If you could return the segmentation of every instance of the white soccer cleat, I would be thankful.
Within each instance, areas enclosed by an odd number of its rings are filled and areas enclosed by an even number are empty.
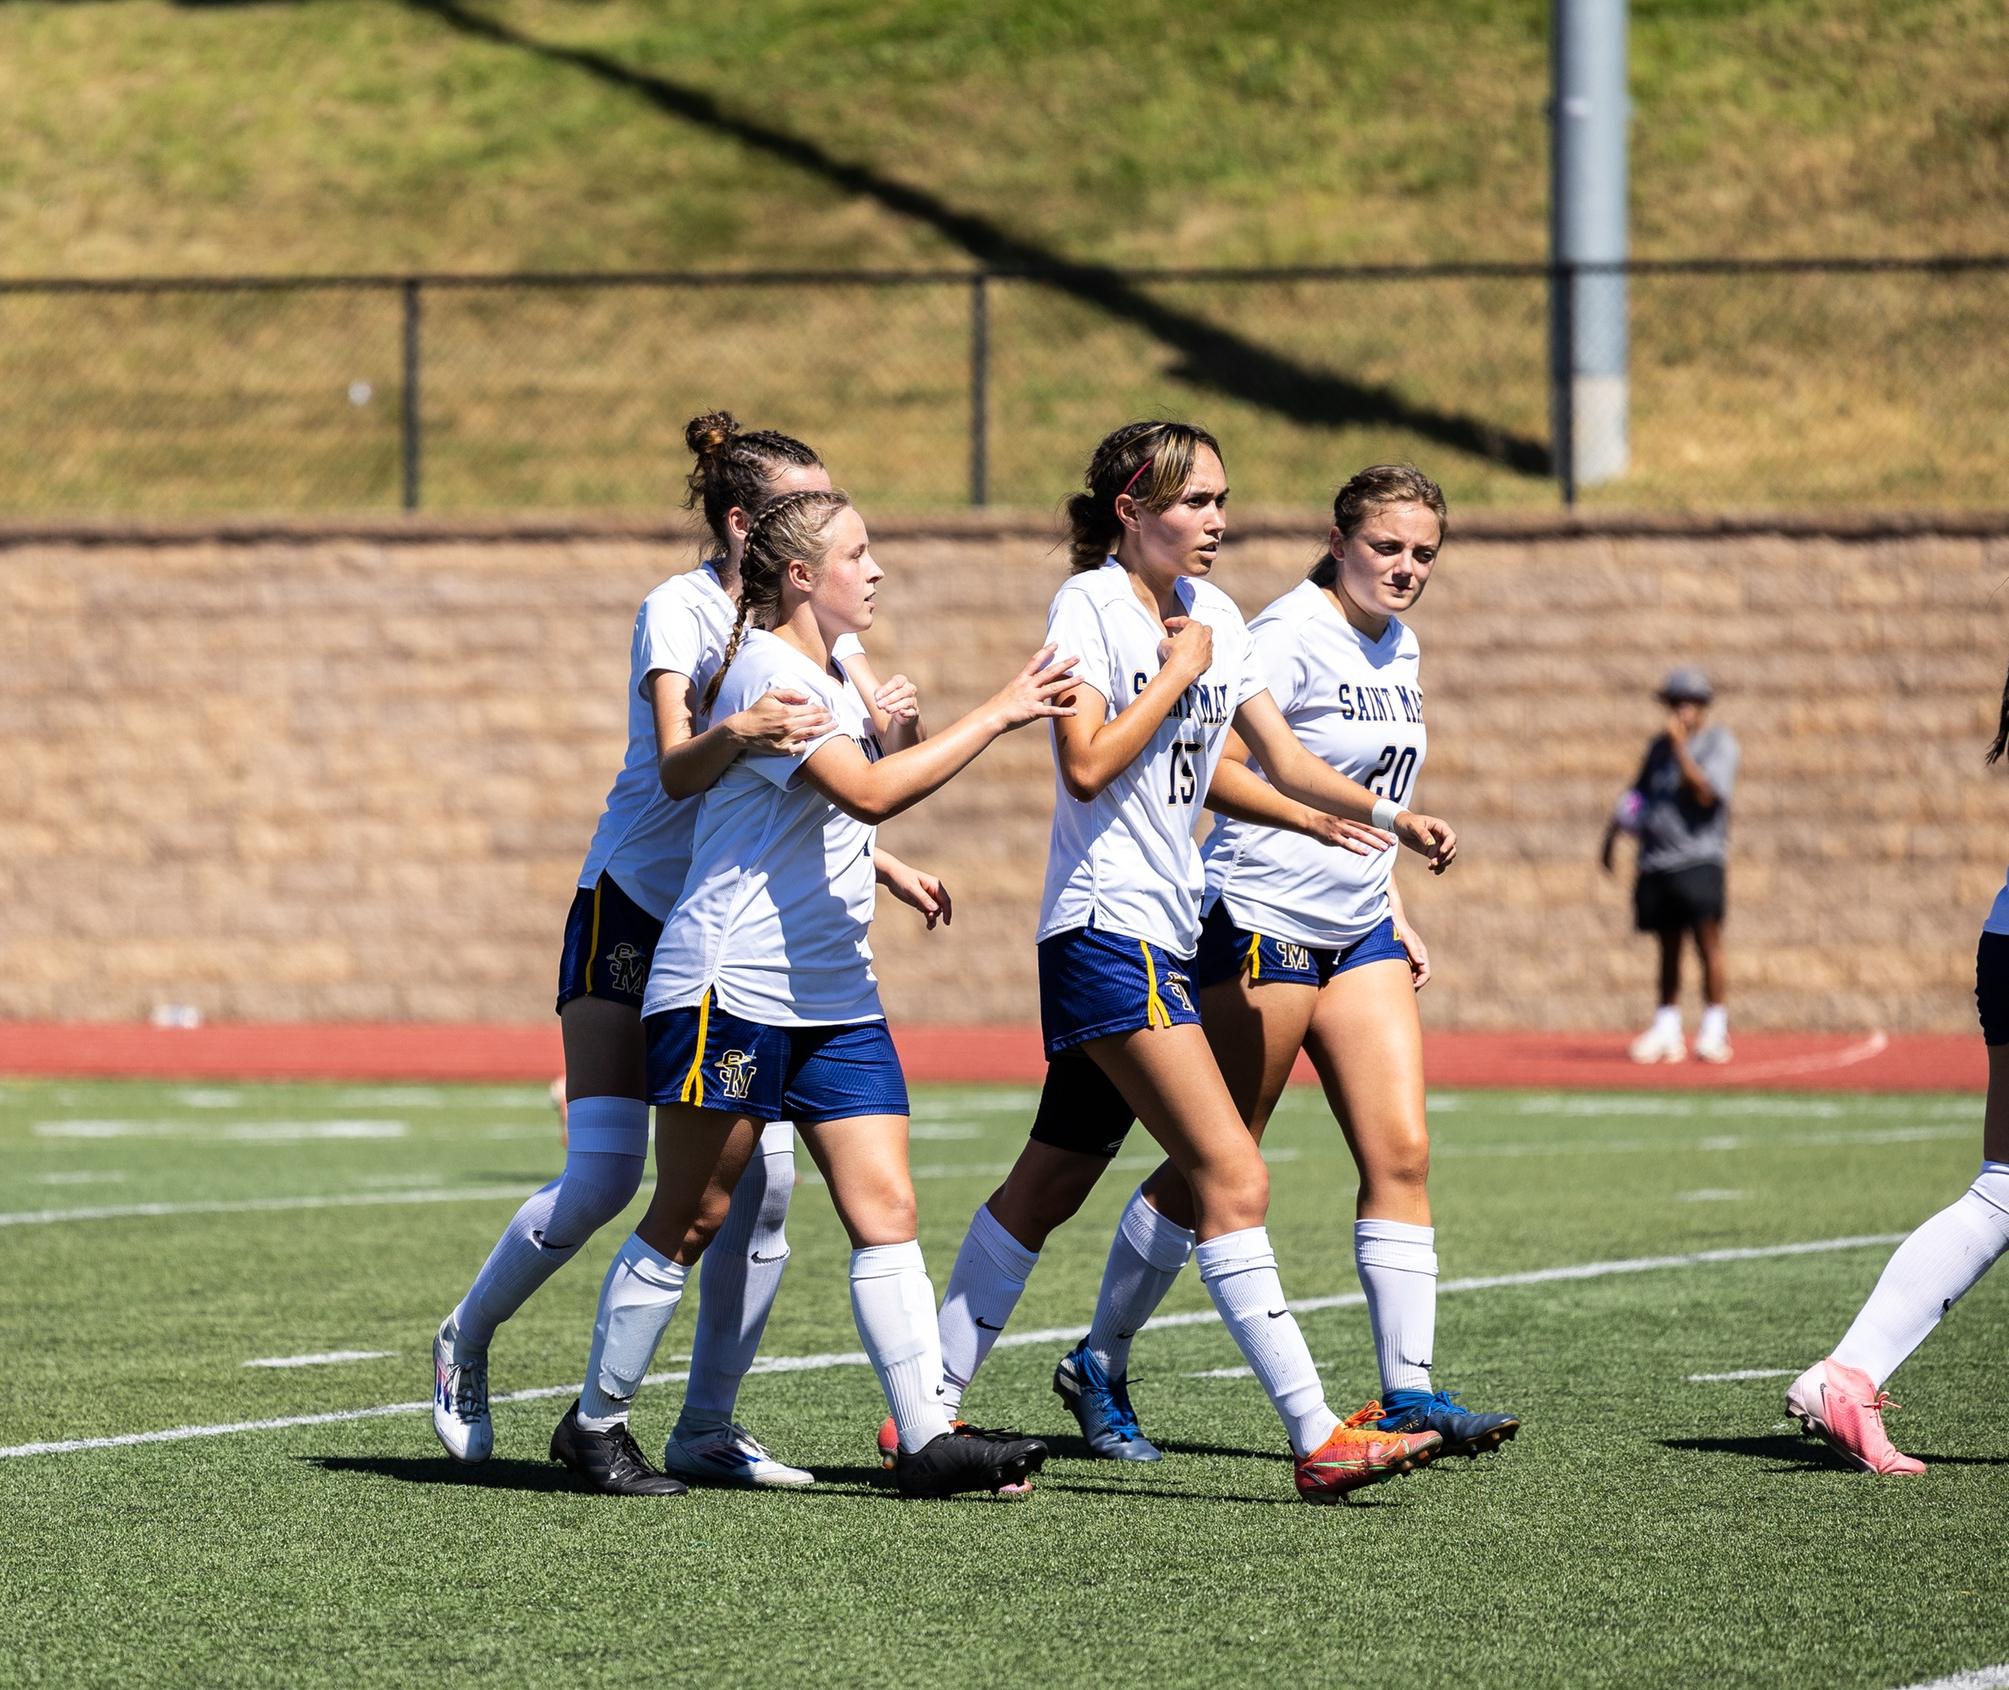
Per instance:
[[[469,1363],[455,1360],[456,1327],[451,1313],[437,1330],[433,1347],[435,1374],[432,1419],[437,1438],[452,1458],[462,1463],[477,1464],[489,1458],[493,1447],[493,1427],[489,1404],[486,1355]]]
[[[1698,1060],[1713,1064],[1726,1064],[1732,1059],[1733,1050],[1726,1036],[1697,1036],[1693,1053]]]
[[[1629,1047],[1629,1056],[1633,1062],[1643,1064],[1676,1063],[1684,1060],[1687,1054],[1684,1039],[1679,1031],[1665,1031],[1654,1027],[1650,1027],[1634,1039]]]
[[[765,1488],[797,1488],[813,1485],[816,1476],[809,1470],[793,1467],[774,1458],[754,1436],[736,1423],[685,1435],[674,1432],[665,1445],[663,1469],[692,1483]]]

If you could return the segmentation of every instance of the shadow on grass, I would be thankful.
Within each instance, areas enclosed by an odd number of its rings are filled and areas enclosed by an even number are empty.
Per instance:
[[[982,215],[955,207],[932,192],[831,152],[821,143],[729,109],[705,89],[633,66],[599,50],[544,42],[459,0],[404,0],[408,6],[467,36],[569,66],[638,97],[668,116],[708,129],[939,232],[979,265],[1004,272],[1034,272],[1043,284],[1140,328],[1180,355],[1172,376],[1308,426],[1361,424],[1406,430],[1530,477],[1550,473],[1549,445],[1486,420],[1411,402],[1389,386],[1368,385],[1291,358],[1203,316],[1177,308],[1114,268],[1068,261]]]
[[[304,1456],[295,1458],[333,1474],[364,1474],[405,1483],[501,1489],[535,1492],[563,1492],[579,1488],[570,1474],[555,1463],[496,1458],[474,1465],[458,1463],[445,1455],[421,1457],[360,1457]]]
[[[1821,1445],[1793,1434],[1774,1434],[1762,1436],[1678,1439],[1661,1439],[1662,1447],[1679,1452],[1733,1454],[1761,1460],[1774,1460],[1785,1464],[1780,1470],[1810,1472],[1850,1472],[1848,1465]],[[1993,1467],[2009,1465],[2009,1456],[1937,1455],[1910,1451],[1920,1460],[1932,1465]]]

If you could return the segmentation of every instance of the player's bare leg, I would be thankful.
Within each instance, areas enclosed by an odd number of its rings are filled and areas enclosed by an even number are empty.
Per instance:
[[[1429,1459],[1442,1441],[1433,1433],[1388,1435],[1360,1425],[1343,1427],[1325,1403],[1322,1385],[1283,1293],[1265,1226],[1269,1178],[1258,1148],[1241,1121],[1199,1026],[1184,1024],[1098,1038],[1085,1047],[1161,1145],[1194,1194],[1200,1276],[1237,1345],[1285,1424],[1296,1458],[1297,1489],[1309,1501],[1332,1501],[1351,1488],[1405,1471]]]

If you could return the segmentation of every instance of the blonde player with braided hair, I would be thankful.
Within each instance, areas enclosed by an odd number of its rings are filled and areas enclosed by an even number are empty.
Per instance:
[[[991,700],[936,736],[886,753],[862,702],[832,665],[835,641],[870,626],[881,571],[858,513],[842,493],[803,489],[781,494],[760,509],[747,530],[738,613],[704,697],[727,718],[778,688],[800,691],[831,714],[832,726],[803,745],[741,756],[704,796],[695,831],[691,869],[656,949],[642,1006],[650,1098],[657,1106],[657,1188],[642,1223],[618,1252],[603,1287],[582,1394],[555,1430],[551,1452],[594,1490],[609,1494],[671,1494],[675,1483],[649,1469],[628,1431],[629,1408],[679,1302],[688,1272],[714,1240],[766,1120],[792,1118],[825,1177],[853,1247],[850,1275],[854,1317],[898,1428],[896,1482],[905,1496],[1021,1492],[1046,1453],[1036,1440],[951,1425],[942,1408],[940,1352],[907,1161],[908,1099],[870,968],[873,828],[950,780],[999,735],[1037,719],[1065,717],[1072,667],[1046,646]]]
[[[713,548],[696,569],[663,582],[643,600],[631,638],[627,753],[588,851],[566,926],[558,989],[569,1101],[565,1171],[524,1203],[435,1339],[434,1429],[450,1456],[469,1464],[486,1459],[493,1447],[487,1356],[496,1329],[600,1227],[622,1211],[639,1187],[647,1150],[648,1112],[640,1012],[643,981],[665,917],[684,881],[699,793],[748,747],[786,749],[828,729],[830,713],[801,689],[781,689],[697,732],[696,696],[715,668],[732,619],[750,513],[777,491],[829,488],[829,476],[813,448],[777,430],[743,431],[728,412],[694,417],[685,432],[693,457],[685,505],[701,511]],[[685,1405],[667,1459],[687,1477],[742,1484],[805,1484],[812,1475],[773,1459],[733,1417],[738,1388],[753,1359],[788,1256],[784,1224],[794,1178],[793,1135],[784,1121],[769,1129],[753,1173],[743,1182],[705,1284]],[[886,885],[934,922],[948,907],[939,883],[884,854],[876,864]],[[848,657],[861,693],[879,692],[891,708],[886,731],[917,736],[920,727],[911,687],[900,677],[880,690],[853,644]]]
[[[1247,628],[1230,598],[1207,582],[1225,533],[1228,485],[1217,441],[1193,425],[1159,421],[1130,424],[1101,441],[1067,510],[1071,575],[1052,601],[1047,638],[1081,654],[1077,714],[1055,723],[1056,805],[1038,938],[1041,1011],[1050,1069],[1030,1141],[1001,1188],[974,1215],[940,1313],[946,1385],[955,1405],[1004,1326],[1048,1233],[1074,1213],[1139,1117],[1194,1192],[1196,1257],[1211,1299],[1286,1427],[1299,1495],[1322,1504],[1426,1462],[1441,1443],[1436,1432],[1392,1432],[1332,1414],[1303,1338],[1288,1310],[1266,1229],[1268,1175],[1205,1039],[1189,967],[1199,939],[1203,872],[1193,832],[1233,726],[1256,752],[1272,785],[1291,805],[1383,829],[1442,871],[1456,853],[1455,835],[1443,821],[1412,813],[1330,768],[1295,738],[1256,664]],[[1098,1456],[1157,1459],[1138,1431],[1123,1379],[1106,1377],[1080,1349],[1063,1358],[1054,1381]]]

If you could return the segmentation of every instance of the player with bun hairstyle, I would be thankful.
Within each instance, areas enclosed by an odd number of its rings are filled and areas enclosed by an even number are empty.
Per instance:
[[[1883,1414],[1892,1404],[1883,1384],[2009,1248],[2009,883],[2004,884],[1982,926],[1976,962],[1976,1001],[1989,1067],[1980,1171],[1958,1200],[1924,1222],[1900,1244],[1836,1349],[1796,1378],[1786,1392],[1787,1411],[1855,1468],[1877,1475],[1908,1476],[1925,1472],[1926,1463],[1897,1451],[1883,1426]],[[2005,676],[1998,728],[1984,760],[1992,766],[2009,750],[2009,676]]]
[[[970,1489],[1019,1494],[1046,1454],[1037,1440],[952,1426],[941,1405],[940,1352],[907,1159],[908,1098],[870,967],[873,829],[943,785],[1000,735],[1036,719],[1065,716],[1072,670],[1046,646],[993,698],[935,737],[884,753],[863,702],[833,669],[834,642],[869,627],[881,572],[859,515],[842,493],[801,488],[763,505],[747,531],[738,613],[703,697],[712,714],[727,720],[777,689],[804,696],[830,717],[824,730],[781,748],[752,750],[725,770],[700,807],[686,884],[661,933],[642,1005],[649,1097],[657,1106],[657,1186],[645,1218],[617,1253],[603,1287],[582,1394],[553,1433],[552,1454],[602,1494],[670,1495],[684,1487],[651,1469],[628,1431],[629,1409],[677,1306],[690,1268],[714,1243],[767,1120],[792,1118],[824,1175],[853,1246],[850,1273],[854,1317],[898,1427],[897,1483],[905,1496],[940,1496]]]
[[[486,1362],[494,1333],[599,1227],[620,1213],[638,1190],[647,1153],[648,1112],[639,1006],[650,958],[688,867],[698,794],[746,748],[787,749],[829,729],[830,712],[803,689],[782,689],[696,731],[698,694],[715,670],[731,628],[750,513],[775,492],[829,488],[828,473],[811,447],[778,431],[743,431],[727,412],[693,418],[685,433],[694,458],[685,505],[700,510],[715,550],[696,569],[663,582],[642,602],[631,638],[627,751],[582,868],[562,947],[558,995],[569,1098],[564,1172],[525,1202],[435,1339],[434,1428],[450,1455],[470,1464],[487,1458],[494,1444]],[[732,1418],[738,1387],[755,1354],[788,1254],[783,1226],[794,1178],[793,1134],[784,1121],[770,1129],[708,1270],[684,1413],[672,1442],[671,1460],[690,1476],[745,1484],[804,1484],[812,1475],[774,1460]],[[875,864],[888,886],[934,921],[949,908],[939,883],[884,855]],[[903,677],[878,690],[852,643],[860,689],[883,692],[886,731],[896,739],[919,735],[917,706]]]
[[[1247,1128],[1259,1142],[1301,1050],[1310,1055],[1361,1175],[1353,1239],[1383,1383],[1378,1424],[1384,1432],[1438,1432],[1445,1452],[1477,1456],[1515,1434],[1515,1415],[1473,1412],[1432,1386],[1437,1261],[1427,1188],[1429,1149],[1417,994],[1430,979],[1429,953],[1405,917],[1388,851],[1364,857],[1323,851],[1292,832],[1227,820],[1205,842],[1204,922],[1194,969],[1208,1042]],[[1416,637],[1400,617],[1420,599],[1440,556],[1448,514],[1441,488],[1411,465],[1375,465],[1352,476],[1335,498],[1332,525],[1306,581],[1265,608],[1249,625],[1257,662],[1292,732],[1331,767],[1398,805],[1411,799],[1428,748]],[[1132,1338],[1157,1308],[1192,1248],[1195,1209],[1186,1183],[1168,1162],[1139,1186],[1116,1229],[1091,1330],[1062,1367],[1111,1381],[1123,1401]],[[1122,1452],[1134,1458],[1151,1448],[1131,1420]],[[1249,748],[1232,735],[1225,757],[1246,764]]]
[[[1225,532],[1228,488],[1217,442],[1189,424],[1145,421],[1114,431],[1095,448],[1082,491],[1067,504],[1071,576],[1052,601],[1047,637],[1081,654],[1076,714],[1055,724],[1056,802],[1039,934],[1041,1013],[1050,1069],[1030,1141],[1002,1186],[976,1214],[952,1275],[941,1317],[946,1386],[956,1404],[1004,1324],[1049,1232],[1073,1214],[1139,1117],[1192,1189],[1201,1279],[1288,1431],[1299,1494],[1324,1503],[1427,1461],[1441,1442],[1435,1432],[1385,1432],[1357,1416],[1344,1426],[1327,1406],[1317,1372],[1284,1299],[1266,1228],[1268,1173],[1208,1046],[1188,968],[1200,939],[1203,872],[1193,830],[1203,801],[1221,798],[1219,762],[1232,726],[1252,748],[1285,805],[1384,828],[1442,870],[1456,852],[1447,824],[1406,810],[1329,768],[1295,739],[1256,664],[1247,629],[1230,598],[1206,582]],[[1124,1383],[1084,1367],[1080,1350],[1063,1359],[1054,1379],[1097,1454],[1138,1457]]]

